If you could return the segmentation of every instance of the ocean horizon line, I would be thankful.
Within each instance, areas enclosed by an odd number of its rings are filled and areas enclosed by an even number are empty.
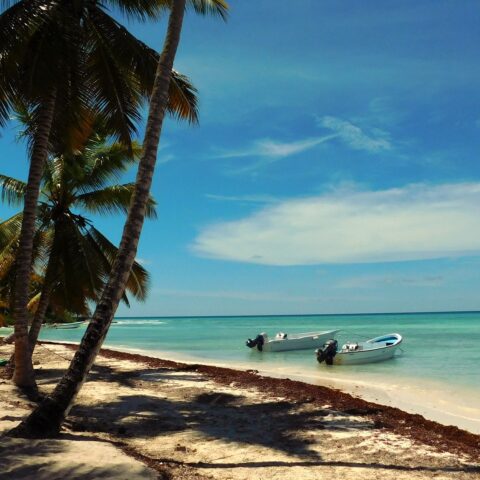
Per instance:
[[[433,314],[437,315],[452,314],[467,314],[480,313],[480,310],[448,310],[446,311],[419,311],[397,312],[370,312],[348,313],[316,313],[304,314],[300,313],[296,314],[264,314],[232,315],[166,315],[128,316],[123,315],[113,317],[116,319],[152,319],[157,318],[166,319],[199,318],[251,318],[258,317],[262,318],[275,317],[314,317],[319,316],[323,317],[336,316],[370,316],[393,315],[426,315]]]

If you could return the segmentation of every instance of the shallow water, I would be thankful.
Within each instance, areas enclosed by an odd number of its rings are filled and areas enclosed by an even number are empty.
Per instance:
[[[156,352],[170,352],[198,360],[247,365],[273,368],[296,367],[307,373],[335,371],[335,376],[342,375],[376,378],[394,377],[415,378],[472,388],[480,390],[480,313],[430,313],[424,314],[327,315],[321,316],[219,317],[151,318],[119,318],[117,323],[112,325],[106,341],[107,345]],[[347,340],[360,340],[388,333],[397,332],[403,335],[402,353],[393,360],[381,363],[355,366],[329,368],[324,365],[317,365],[313,351],[298,351],[263,354],[245,347],[246,339],[264,331],[272,336],[278,331],[293,333],[331,329],[342,329],[337,336],[340,344]],[[51,340],[79,341],[85,329],[81,328],[71,330],[43,329],[40,339]]]
[[[302,379],[314,383],[337,382],[358,383],[375,387],[388,393],[388,399],[378,399],[382,403],[391,403],[399,406],[418,405],[409,409],[419,412],[419,405],[429,405],[430,409],[446,412],[465,419],[466,425],[473,419],[478,424],[475,428],[480,430],[480,312],[466,313],[384,314],[357,315],[226,317],[140,318],[118,318],[109,331],[105,346],[144,351],[165,358],[252,368],[277,376]],[[261,353],[245,347],[245,340],[264,331],[272,336],[279,331],[294,333],[332,329],[342,329],[337,338],[340,344],[348,340],[360,340],[398,331],[403,337],[402,352],[392,360],[380,363],[354,366],[327,366],[318,364],[312,350],[272,353]],[[79,342],[86,327],[70,330],[43,329],[40,339]]]

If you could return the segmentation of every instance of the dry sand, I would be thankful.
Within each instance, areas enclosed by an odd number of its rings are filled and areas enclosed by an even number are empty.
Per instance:
[[[2,438],[0,444],[0,479],[150,479],[289,479],[306,480],[324,478],[387,479],[480,479],[480,437],[452,427],[446,427],[396,409],[372,404],[334,390],[291,381],[261,377],[254,372],[244,372],[196,365],[190,366],[112,351],[103,351],[84,386],[59,438],[54,440],[25,440]],[[51,390],[73,354],[71,346],[44,344],[38,348],[35,357],[40,389],[45,392]],[[9,382],[0,379],[0,433],[16,425],[33,406],[25,399],[21,398]],[[11,346],[0,346],[0,357],[9,356]]]

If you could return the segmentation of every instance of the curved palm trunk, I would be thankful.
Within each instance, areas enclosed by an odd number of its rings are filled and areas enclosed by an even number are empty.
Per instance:
[[[40,299],[32,322],[29,330],[28,337],[30,349],[30,356],[32,357],[45,316],[48,307],[50,302],[50,297],[53,289],[53,285],[55,269],[54,263],[52,260],[52,255],[50,255]]]
[[[151,99],[148,119],[143,146],[144,150],[137,173],[135,189],[119,249],[109,281],[80,345],[68,369],[51,396],[47,397],[20,425],[10,432],[10,435],[32,437],[46,437],[58,434],[61,424],[68,413],[100,349],[124,291],[135,258],[144,218],[157,156],[159,140],[168,99],[168,94],[172,68],[180,38],[185,8],[185,0],[174,0],[171,12],[164,46],[157,69]]]
[[[30,356],[32,356],[34,351],[45,315],[50,302],[50,298],[52,290],[51,286],[45,284],[43,288],[34,318],[32,322],[29,330],[28,337],[30,349]]]
[[[36,396],[37,390],[31,358],[28,336],[29,313],[27,309],[29,293],[33,244],[35,229],[36,213],[41,181],[48,152],[48,144],[54,113],[56,95],[52,93],[43,106],[39,120],[39,126],[35,136],[32,152],[27,186],[25,196],[22,224],[16,263],[15,298],[14,308],[15,328],[15,364],[14,383],[28,394]]]

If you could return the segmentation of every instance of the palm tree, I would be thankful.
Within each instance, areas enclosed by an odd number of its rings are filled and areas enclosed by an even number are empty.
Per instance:
[[[43,170],[50,144],[73,137],[84,122],[87,112],[94,110],[100,114],[110,133],[129,146],[139,118],[142,100],[150,95],[156,56],[154,52],[136,39],[107,13],[108,6],[118,7],[128,16],[144,19],[157,17],[170,2],[166,0],[107,0],[101,3],[89,0],[14,0],[2,2],[9,7],[0,16],[0,127],[7,121],[11,110],[19,103],[29,105],[35,121],[30,147],[30,167],[25,195],[21,231],[17,255],[14,302],[16,366],[14,380],[17,385],[34,396],[36,392],[33,368],[29,360],[28,335],[28,287],[31,268],[37,204]],[[194,120],[195,115],[189,107],[194,96],[191,90],[180,88],[175,79],[170,90],[175,115]],[[212,2],[204,0],[191,0],[197,10]]]
[[[140,161],[134,191],[120,245],[108,282],[78,349],[67,371],[51,395],[45,398],[39,406],[17,427],[10,432],[11,436],[44,437],[57,434],[65,417],[68,413],[101,347],[126,286],[129,272],[134,260],[147,208],[151,184],[155,166],[160,136],[168,102],[168,94],[172,69],[180,38],[183,22],[186,0],[173,0],[163,50],[158,63],[150,104],[148,119],[143,145],[143,151]],[[225,16],[227,6],[223,3]],[[203,0],[204,4],[210,0]]]
[[[44,274],[41,289],[31,289],[30,305],[34,307],[35,313],[29,332],[29,342],[32,355],[48,306],[82,315],[90,315],[88,302],[98,300],[111,270],[117,249],[84,215],[76,213],[75,209],[96,214],[126,213],[133,191],[134,184],[115,185],[111,183],[138,159],[141,149],[137,144],[132,144],[132,149],[119,143],[107,143],[107,134],[92,130],[77,147],[74,154],[51,157],[46,164],[38,209],[36,239],[34,253],[34,271]],[[19,241],[22,214],[20,213],[0,224],[0,282],[8,287],[15,275],[15,264],[12,260]],[[23,182],[0,174],[1,197],[11,205],[20,204],[27,185]],[[148,286],[148,274],[142,266],[135,261],[126,288],[139,300],[145,300]],[[155,217],[155,202],[150,198],[146,216]],[[125,294],[122,299],[128,304],[128,299]]]

